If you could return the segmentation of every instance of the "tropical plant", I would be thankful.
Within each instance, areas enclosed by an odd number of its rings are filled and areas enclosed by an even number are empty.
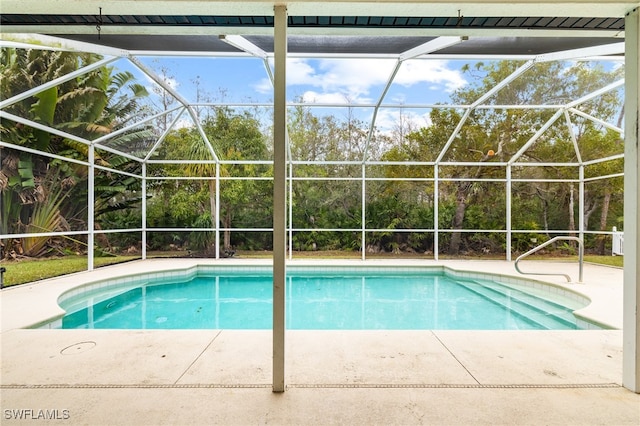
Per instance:
[[[143,86],[136,84],[130,72],[116,73],[112,67],[101,67],[8,106],[6,111],[44,125],[61,130],[88,141],[106,135],[129,124],[140,107],[140,102],[147,94]],[[86,203],[79,203],[78,199],[86,199],[87,186],[78,184],[87,180],[87,168],[59,160],[1,147],[0,188],[2,192],[2,232],[12,233],[36,213],[42,214],[44,202],[50,202],[69,223],[77,220],[79,228],[86,227]],[[98,55],[60,51],[45,51],[2,48],[1,91],[4,96],[10,97],[69,73],[100,59]],[[84,161],[88,158],[88,146],[72,138],[67,138],[3,118],[0,122],[0,136],[9,143]],[[128,200],[140,183],[123,175],[98,175],[95,183],[97,215],[114,209],[128,207],[137,201],[136,196]],[[152,135],[151,129],[142,127],[119,135],[109,142],[113,148],[132,150]],[[64,197],[59,205],[57,199],[43,200],[45,175],[54,169],[71,193],[69,197]],[[96,152],[96,164],[131,171],[140,166],[128,159],[105,152]]]
[[[202,126],[209,142],[205,141],[196,127],[184,127],[171,132],[164,141],[157,155],[170,159],[210,160],[210,162],[195,162],[184,167],[167,166],[160,170],[152,169],[152,173],[169,176],[181,176],[202,177],[206,179],[179,185],[170,180],[163,183],[156,183],[153,191],[155,196],[150,205],[159,223],[171,222],[180,227],[191,227],[210,229],[214,226],[212,219],[216,214],[216,210],[220,211],[220,223],[224,230],[222,251],[230,251],[233,245],[231,227],[270,227],[270,182],[244,179],[238,180],[228,178],[235,177],[243,178],[270,176],[270,167],[256,164],[220,165],[220,207],[216,207],[216,166],[212,152],[221,160],[254,160],[267,158],[266,139],[260,128],[260,122],[247,111],[239,112],[229,108],[216,108],[203,119]],[[209,230],[191,234],[193,248],[211,253],[214,233]],[[190,215],[180,215],[182,205],[188,206]],[[170,204],[174,207],[169,212],[166,207]],[[180,200],[191,200],[189,205]]]
[[[45,233],[69,230],[65,220],[60,211],[62,203],[67,195],[62,186],[54,179],[45,190],[45,193],[41,201],[35,203],[31,216],[28,223],[25,227],[25,233]],[[34,236],[22,238],[22,248],[24,256],[34,257],[38,257],[45,254],[49,251],[47,244],[51,239],[51,237],[43,236]]]

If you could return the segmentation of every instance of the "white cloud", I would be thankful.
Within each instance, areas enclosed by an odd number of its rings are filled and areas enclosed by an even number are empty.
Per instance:
[[[271,83],[268,78],[264,78],[257,83],[252,86],[256,92],[263,94],[272,94],[273,92],[273,87]]]
[[[179,83],[175,78],[167,77],[164,78],[164,83],[166,84],[173,89],[177,89],[180,84]]]
[[[380,109],[376,119],[376,128],[383,133],[390,133],[396,130],[402,122],[406,130],[416,130],[423,127],[429,127],[432,123],[429,114],[431,110],[425,110],[424,112],[420,112],[413,110],[387,109]]]
[[[145,87],[150,96],[149,97],[149,101],[157,108],[158,112],[164,109],[162,98],[164,93],[168,98],[169,105],[173,105],[177,103],[177,99],[175,98],[163,88],[154,80],[145,74],[144,75],[148,83]],[[179,81],[174,78],[164,76],[163,79],[165,83],[175,91],[179,92],[178,88],[180,85]]]
[[[381,86],[387,83],[396,61],[392,59],[328,59],[313,61],[307,61],[299,59],[289,61],[288,78],[288,85],[309,85],[320,88],[327,92],[340,92],[351,98],[369,94],[374,86]],[[406,87],[421,83],[429,83],[435,89],[451,92],[465,85],[466,81],[459,70],[450,68],[448,61],[440,60],[411,60],[403,63],[393,82]]]
[[[317,81],[318,76],[316,71],[310,63],[310,61],[294,58],[287,60],[287,84],[292,85],[314,85],[313,82]]]
[[[319,93],[314,91],[306,91],[302,96],[302,101],[306,103],[315,103],[338,104],[347,104],[354,99],[350,99],[342,93],[336,92]]]
[[[428,83],[431,90],[444,90],[447,92],[452,92],[462,87],[467,83],[459,70],[448,68],[448,62],[443,60],[411,60],[403,63],[394,81],[396,83],[406,87],[423,82]]]
[[[387,82],[395,64],[395,59],[305,59],[293,58],[288,60],[287,77],[287,83],[290,87],[294,86],[308,86],[304,93],[304,101],[327,102],[342,102],[346,99],[353,102],[376,102],[382,88]],[[448,61],[440,60],[411,60],[404,62],[394,80],[394,84],[398,84],[404,87],[410,87],[417,84],[424,83],[429,84],[429,89],[451,92],[465,85],[466,81],[459,70],[450,68]],[[270,82],[265,78],[253,86],[255,90],[261,93],[271,93],[273,89]]]
[[[292,58],[287,61],[287,85],[314,85],[313,82],[316,81],[315,72],[314,68],[306,61],[301,59]],[[269,94],[273,92],[273,87],[271,82],[268,78],[264,78],[253,86],[258,93]],[[273,65],[271,62],[270,65],[273,70]]]
[[[150,84],[147,88],[149,92],[156,92],[159,90],[163,90],[159,84],[154,80],[146,74],[142,74]],[[160,76],[164,81],[164,83],[176,91],[181,84],[175,78],[166,76]]]
[[[390,100],[395,103],[402,104],[406,102],[406,94],[402,93],[399,93],[392,97]]]
[[[175,129],[190,128],[194,127],[194,122],[192,121],[194,120],[181,118],[176,123],[173,128]]]
[[[369,94],[372,87],[386,83],[393,69],[394,64],[394,60],[378,59],[351,59],[347,60],[331,59],[319,61],[318,71],[316,75],[315,85],[326,91],[339,91],[345,93],[350,97],[358,97]]]

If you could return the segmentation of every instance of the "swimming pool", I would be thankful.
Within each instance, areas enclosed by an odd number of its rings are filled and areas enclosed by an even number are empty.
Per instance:
[[[579,328],[572,311],[586,305],[576,299],[541,291],[534,287],[501,282],[487,277],[473,278],[456,277],[446,271],[423,268],[402,271],[380,268],[368,269],[348,268],[323,271],[288,268],[286,285],[286,323],[288,329],[314,330],[390,330],[457,329],[461,330],[546,329],[563,330]],[[130,277],[124,282],[108,283],[63,295],[58,302],[67,313],[61,321],[62,328],[151,329],[270,329],[272,325],[272,278],[270,269],[228,270],[221,268],[201,268],[194,271],[165,277],[149,276]]]

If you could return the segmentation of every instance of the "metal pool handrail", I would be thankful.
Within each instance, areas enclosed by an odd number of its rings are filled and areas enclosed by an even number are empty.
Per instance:
[[[525,274],[534,275],[561,275],[565,277],[569,283],[572,281],[570,276],[568,274],[558,273],[526,272],[522,272],[517,263],[524,258],[538,251],[542,248],[558,240],[564,240],[577,241],[579,245],[579,283],[583,283],[583,268],[584,246],[582,239],[577,237],[569,236],[557,236],[541,244],[518,257],[515,261],[514,267],[520,274],[527,275]]]

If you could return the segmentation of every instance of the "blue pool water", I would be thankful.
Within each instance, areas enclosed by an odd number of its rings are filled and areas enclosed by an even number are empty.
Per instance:
[[[288,329],[321,330],[378,330],[457,329],[464,330],[539,329],[577,329],[573,311],[580,306],[568,299],[561,303],[536,297],[527,290],[489,280],[456,280],[442,273],[345,273],[316,274],[315,273],[288,273],[286,284],[286,325]],[[68,314],[63,319],[63,328],[138,329],[270,329],[272,325],[272,276],[268,273],[221,273],[217,275],[197,275],[187,281],[155,284],[147,282],[108,296],[95,294],[81,303],[74,301],[75,311],[67,310]]]

